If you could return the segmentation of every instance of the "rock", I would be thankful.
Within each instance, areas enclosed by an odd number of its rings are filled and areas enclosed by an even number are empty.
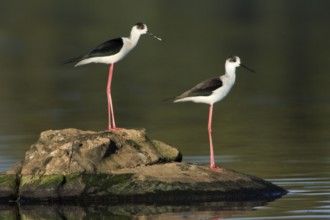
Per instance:
[[[286,194],[286,190],[262,179],[227,169],[220,171],[211,171],[209,167],[179,162],[182,158],[181,154],[177,149],[159,141],[150,140],[146,135],[145,130],[119,130],[114,132],[106,131],[98,132],[73,129],[65,129],[63,130],[42,132],[38,141],[26,152],[25,159],[22,163],[17,165],[0,178],[0,183],[11,183],[12,188],[7,187],[6,198],[16,196],[21,203],[40,202],[52,202],[56,201],[65,202],[92,203],[112,203],[129,200],[134,202],[149,201],[173,201],[177,202],[194,201],[270,200]]]
[[[123,129],[115,132],[105,131],[98,132],[90,131],[84,131],[76,129],[52,130],[42,132],[38,141],[26,152],[25,159],[22,165],[20,175],[42,175],[61,174],[63,175],[75,173],[110,173],[114,170],[124,168],[132,168],[143,165],[150,165],[158,163],[176,161],[181,161],[182,157],[180,152],[176,149],[162,142],[150,140],[146,135],[145,130],[129,130]],[[15,170],[20,170],[17,166],[8,173],[15,173]]]
[[[214,172],[207,167],[192,164],[172,162],[174,163],[159,164],[141,167],[120,169],[115,171],[111,174],[71,174],[66,176],[62,175],[32,176],[23,176],[20,185],[20,195],[21,199],[40,200],[76,200],[88,202],[97,202],[104,201],[108,202],[125,201],[186,201],[209,201],[224,200],[228,201],[237,200],[255,200],[279,197],[287,192],[283,189],[262,179],[227,169],[221,172]]]
[[[0,201],[4,201],[15,200],[17,196],[18,188],[18,177],[15,175],[10,175],[0,174]]]

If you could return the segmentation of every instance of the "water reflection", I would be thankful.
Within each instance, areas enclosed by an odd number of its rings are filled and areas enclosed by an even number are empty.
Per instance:
[[[133,219],[173,219],[199,219],[226,218],[249,211],[254,207],[266,204],[266,201],[256,201],[252,202],[219,202],[192,204],[134,204],[100,205],[95,205],[86,207],[82,206],[66,205],[22,205],[18,206],[14,205],[0,206],[0,217],[5,216],[8,218],[18,216],[24,219]]]

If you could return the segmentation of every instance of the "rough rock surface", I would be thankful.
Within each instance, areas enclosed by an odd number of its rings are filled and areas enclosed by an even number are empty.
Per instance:
[[[182,157],[178,150],[162,142],[150,140],[146,135],[145,130],[121,130],[113,132],[105,131],[100,132],[84,131],[73,129],[66,129],[62,130],[42,132],[39,139],[26,153],[25,159],[21,164],[14,167],[4,175],[0,175],[0,195],[3,199],[18,198],[20,202],[66,201],[83,202],[87,203],[94,202],[139,201],[197,201],[270,200],[286,194],[286,190],[262,179],[227,169],[220,171],[211,171],[209,167],[180,162]]]
[[[25,154],[25,159],[22,165],[20,174],[25,175],[41,175],[83,173],[110,173],[114,170],[124,168],[132,168],[143,165],[151,165],[157,163],[176,161],[181,161],[182,157],[180,152],[176,149],[162,142],[150,140],[146,135],[145,130],[128,130],[124,129],[113,132],[105,131],[98,132],[90,131],[84,131],[73,128],[61,130],[50,130],[42,132],[39,139]],[[20,170],[19,166],[13,168],[10,173],[14,173]]]

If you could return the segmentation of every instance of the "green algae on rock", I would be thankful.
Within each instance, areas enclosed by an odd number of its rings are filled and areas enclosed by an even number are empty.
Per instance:
[[[17,195],[18,188],[17,183],[18,179],[17,175],[12,175],[0,174],[0,201],[7,201],[11,200],[16,199]]]
[[[110,203],[120,201],[132,201],[136,202],[147,201],[176,201],[224,201],[247,200],[258,200],[273,199],[286,193],[285,190],[269,182],[253,176],[226,169],[221,172],[217,172],[211,171],[208,167],[182,163],[170,163],[166,164],[141,167],[136,171],[123,170],[112,174],[92,174],[50,175],[35,177],[37,176],[22,176],[22,178],[19,195],[21,201],[59,201],[98,202],[106,202]],[[161,169],[170,169],[175,170],[172,172],[166,172],[160,176],[155,175]],[[183,174],[183,178],[178,177]]]

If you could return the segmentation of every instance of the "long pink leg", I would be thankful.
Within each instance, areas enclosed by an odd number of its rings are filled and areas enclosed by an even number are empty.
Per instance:
[[[114,64],[110,64],[109,73],[108,82],[106,92],[107,92],[108,106],[108,130],[112,130],[116,129],[116,125],[115,122],[113,106],[111,92],[111,87],[113,71]]]
[[[210,107],[209,111],[208,128],[209,139],[210,147],[210,168],[213,170],[219,170],[219,171],[223,170],[222,168],[218,167],[215,165],[214,154],[213,146],[212,133],[212,125],[213,109],[213,104],[211,104]]]

